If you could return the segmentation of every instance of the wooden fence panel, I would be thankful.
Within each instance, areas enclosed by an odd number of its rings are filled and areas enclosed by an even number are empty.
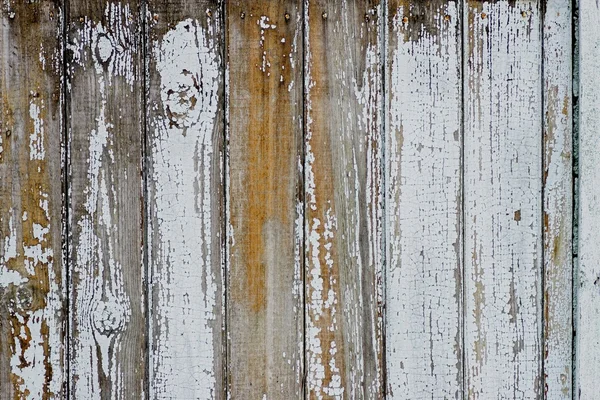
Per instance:
[[[275,398],[288,399],[302,398],[303,342],[302,231],[303,227],[302,194],[302,87],[302,8],[299,0],[288,0],[279,2],[234,0],[227,3],[227,31],[229,88],[228,93],[228,169],[227,174],[228,274],[227,319],[228,341],[228,377],[229,393],[232,398],[267,399]]]
[[[146,390],[146,333],[144,273],[142,250],[143,243],[142,166],[143,109],[142,105],[143,59],[139,2],[118,2],[71,0],[68,19],[69,43],[68,80],[70,177],[68,198],[69,202],[70,310],[70,375],[71,397],[79,399],[141,399]]]
[[[61,398],[66,394],[64,386],[66,382],[64,348],[66,314],[63,308],[66,298],[65,273],[61,241],[64,228],[62,206],[63,181],[61,175],[63,160],[61,149],[63,139],[61,74],[62,70],[60,4],[52,1],[33,2],[4,2],[0,7],[0,400]]]
[[[598,108],[600,101],[600,53],[598,45],[600,41],[600,6],[596,1],[582,0],[579,3],[579,79],[578,83],[579,105],[578,121],[579,129],[579,167],[578,242],[576,276],[574,287],[576,291],[575,326],[576,340],[574,396],[578,399],[596,398],[600,392],[600,381],[597,376],[600,371],[600,336],[597,331],[600,324],[600,201],[600,163],[598,159],[600,152],[599,134],[600,130],[600,115]]]
[[[353,1],[340,3],[318,0],[308,0],[305,4],[305,75],[306,107],[305,153],[306,315],[306,383],[307,399],[344,398],[377,399],[382,397],[382,323],[381,314],[382,220],[381,119],[382,96],[380,55],[382,41],[380,25],[383,10],[380,1]]]
[[[600,235],[598,114],[600,5],[592,0],[346,0],[229,0],[5,1],[0,6],[0,399],[388,399],[596,398],[599,391]]]
[[[465,394],[472,398],[500,398],[508,395],[525,399],[538,398],[542,395],[541,382],[541,272],[543,251],[542,242],[542,99],[541,62],[542,54],[540,1],[468,1],[465,13],[465,39],[464,116],[465,270]]]
[[[572,318],[572,228],[573,198],[572,159],[572,72],[572,44],[571,1],[552,0],[545,3],[543,34],[543,94],[544,114],[543,193],[544,271],[543,314],[544,326],[543,370],[545,399],[572,399],[572,337],[573,333]]]
[[[386,347],[388,397],[399,399],[458,398],[462,389],[462,201],[461,179],[462,111],[461,70],[461,5],[455,1],[390,1],[388,18],[388,76],[386,88],[388,92],[388,122],[386,126],[387,212]]]
[[[148,22],[149,30],[148,55],[149,69],[147,114],[148,130],[148,234],[150,274],[149,307],[151,316],[150,337],[150,399],[190,398],[207,399],[225,398],[224,288],[222,254],[224,241],[223,184],[224,106],[223,24],[221,6],[217,1],[169,1],[150,0]]]

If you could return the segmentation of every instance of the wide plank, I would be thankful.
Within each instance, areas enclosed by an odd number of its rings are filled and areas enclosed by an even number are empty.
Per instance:
[[[465,333],[465,395],[473,399],[506,398],[529,399],[542,397],[542,260],[543,254],[542,231],[542,49],[542,16],[539,1],[474,1],[467,1],[465,12],[464,147]]]
[[[387,231],[386,300],[386,354],[388,399],[462,399],[462,184],[462,89],[461,2],[440,0],[427,2],[398,0],[389,2],[388,23],[387,73],[386,174],[386,225]]]
[[[62,13],[59,2],[42,0],[35,2],[10,1],[0,4],[0,399],[62,399],[66,394],[65,352],[66,298],[65,271],[61,240],[64,229],[62,203],[63,137],[62,104],[62,33],[60,17]]]
[[[227,189],[227,294],[228,370],[227,379],[229,396],[234,399],[302,399],[303,353],[303,303],[302,238],[303,234],[302,133],[303,88],[302,75],[302,6],[299,0],[272,1],[264,0],[251,1],[233,0],[226,3],[226,32],[228,76]]]
[[[219,1],[149,0],[148,19],[148,90],[147,113],[148,189],[147,193],[149,261],[150,271],[149,301],[150,319],[150,399],[225,399],[224,287],[222,250],[224,242],[223,183],[224,109],[223,18]]]
[[[68,107],[69,123],[68,128],[70,163],[68,201],[69,224],[70,318],[70,394],[75,399],[140,399],[144,397],[146,382],[146,331],[143,250],[142,162],[143,140],[143,61],[140,12],[140,3],[125,1],[120,2],[73,0],[68,3]]]
[[[383,11],[380,1],[359,0],[344,2],[309,0],[305,3],[305,124],[305,193],[306,259],[305,263],[306,323],[306,399],[377,399],[383,397],[382,332],[382,202],[383,198],[381,112],[383,102],[381,66],[382,42],[381,27]]]
[[[576,273],[574,285],[576,301],[575,314],[575,371],[574,398],[581,399],[596,398],[600,392],[600,381],[598,377],[600,370],[600,336],[597,331],[600,324],[600,228],[600,163],[598,157],[600,153],[600,142],[597,137],[600,130],[600,114],[597,109],[600,102],[600,48],[600,5],[594,0],[579,0],[578,25],[579,38],[578,43],[578,108],[577,121],[579,138],[578,143],[578,216]]]
[[[544,260],[543,316],[544,324],[543,370],[545,399],[572,399],[572,345],[573,339],[572,264],[572,226],[573,200],[572,157],[572,42],[571,2],[560,0],[546,1],[543,24],[543,63],[544,145],[543,154]]]

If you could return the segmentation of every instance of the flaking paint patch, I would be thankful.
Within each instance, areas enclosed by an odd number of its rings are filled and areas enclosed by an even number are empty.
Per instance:
[[[122,350],[122,337],[132,317],[131,301],[124,285],[124,267],[116,257],[119,240],[115,225],[118,214],[115,178],[115,127],[108,112],[109,90],[116,78],[124,79],[129,89],[133,92],[136,75],[134,57],[135,40],[132,27],[134,17],[127,4],[108,3],[104,11],[104,23],[84,18],[82,27],[74,32],[69,49],[72,55],[68,70],[71,77],[76,73],[76,69],[91,66],[100,103],[95,120],[95,126],[89,133],[87,144],[89,155],[85,177],[87,182],[83,195],[84,199],[83,210],[74,222],[78,240],[75,249],[76,258],[73,267],[73,274],[76,278],[73,289],[79,294],[73,298],[76,311],[70,326],[76,327],[76,335],[72,345],[71,368],[74,381],[72,395],[96,400],[101,398],[120,399],[125,398],[131,389],[124,386],[125,371],[118,358]]]
[[[543,374],[545,399],[572,399],[572,371],[573,326],[572,281],[572,184],[572,123],[571,100],[572,70],[571,3],[558,0],[551,0],[546,3],[544,17],[544,118],[544,172],[543,176],[544,194],[544,306],[543,314],[544,328],[544,369]]]
[[[43,98],[33,91],[29,97],[29,120],[25,125],[24,135],[28,140],[27,152],[29,161],[25,168],[28,179],[20,182],[21,206],[12,206],[8,223],[8,231],[4,233],[0,253],[0,295],[8,299],[10,334],[8,340],[12,355],[10,361],[14,398],[32,398],[47,399],[61,391],[62,371],[60,367],[62,360],[60,337],[56,329],[60,329],[59,315],[52,311],[60,308],[60,296],[56,289],[61,278],[56,276],[52,235],[50,231],[55,231],[49,209],[48,161],[45,142],[47,134],[44,128],[46,113]],[[21,218],[15,216],[20,207],[23,211]]]
[[[541,25],[542,15],[539,2],[525,1],[514,3],[502,2],[469,2],[465,10],[469,34],[465,41],[465,122],[464,159],[465,305],[465,387],[472,398],[497,397],[510,393],[513,398],[534,398],[542,396],[541,357],[542,307],[541,277],[542,241],[542,169],[539,161],[542,157],[541,60],[542,54]]]
[[[221,240],[213,234],[216,225],[214,197],[215,179],[219,179],[219,166],[214,164],[221,158],[216,153],[213,134],[220,105],[219,89],[222,78],[218,48],[213,39],[217,34],[212,23],[206,31],[198,21],[190,18],[179,22],[161,38],[151,43],[151,50],[160,79],[160,103],[150,105],[154,116],[149,124],[152,134],[150,142],[152,219],[151,234],[155,239],[151,259],[154,286],[152,290],[157,301],[154,308],[153,336],[154,344],[151,356],[152,380],[151,399],[191,398],[216,399],[221,395],[217,392],[215,352],[220,354],[221,344],[214,342],[215,331],[219,329],[217,303],[222,277],[215,275],[217,254],[213,254],[215,241]]]
[[[377,18],[378,7],[357,13],[348,2],[342,2],[323,11],[316,2],[306,2],[305,7],[306,46],[305,51],[306,124],[305,153],[306,244],[306,339],[307,397],[312,399],[331,398],[379,398],[381,392],[380,355],[381,319],[377,308],[383,299],[377,285],[381,252],[379,235],[381,231],[381,177],[379,164],[382,150],[379,135],[379,44],[375,33],[379,32]],[[351,32],[356,36],[360,50],[350,57],[341,56],[329,50],[337,46],[345,46]],[[352,26],[356,20],[360,27]]]
[[[389,95],[388,134],[386,138],[387,194],[387,258],[389,262],[386,273],[386,339],[387,387],[390,398],[404,399],[421,398],[460,398],[462,389],[461,286],[461,170],[461,86],[460,5],[455,2],[393,2],[389,28]]]

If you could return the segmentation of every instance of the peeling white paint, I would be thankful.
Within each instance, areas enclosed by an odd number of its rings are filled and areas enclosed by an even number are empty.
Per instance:
[[[397,43],[389,52],[389,108],[386,143],[387,193],[387,220],[386,339],[387,383],[390,398],[399,399],[430,398],[458,398],[461,392],[461,317],[460,238],[461,120],[460,42],[459,7],[455,2],[443,2],[438,9],[416,5],[412,8],[398,7],[389,27],[390,43]],[[425,22],[408,24],[402,22],[407,18]],[[448,23],[444,18],[447,14],[454,23]]]
[[[208,32],[198,20],[187,19],[179,22],[157,41],[151,44],[152,53],[160,79],[160,104],[150,104],[159,111],[150,121],[151,180],[152,222],[149,241],[154,242],[151,258],[154,286],[152,290],[156,299],[153,309],[153,347],[151,355],[151,397],[155,399],[189,398],[216,399],[220,397],[216,362],[221,346],[214,339],[219,337],[221,311],[217,308],[222,280],[217,274],[221,268],[213,251],[220,240],[213,230],[218,226],[214,191],[219,182],[219,157],[215,142],[222,140],[215,136],[219,108],[221,104],[219,93],[222,79],[219,47],[214,41],[214,24],[209,24]]]
[[[381,170],[379,165],[382,153],[380,133],[380,52],[379,23],[365,21],[359,29],[353,26],[353,7],[344,2],[329,10],[332,16],[323,28],[320,16],[311,22],[308,13],[312,5],[309,1],[305,5],[305,84],[306,96],[305,174],[307,273],[306,328],[307,396],[313,398],[378,398],[381,392],[380,350],[381,320],[377,320],[378,302],[383,294],[377,288],[376,280],[381,277]],[[324,48],[344,47],[351,36],[360,41],[362,49],[353,55],[323,53]],[[356,74],[356,65],[364,66],[360,74]],[[320,29],[328,29],[326,35],[319,34]],[[313,26],[317,26],[317,33],[310,33]]]
[[[11,319],[4,322],[11,328],[10,336],[15,339],[11,347],[10,362],[11,377],[15,396],[29,395],[33,398],[41,398],[53,394],[59,394],[62,390],[62,379],[64,372],[62,368],[62,327],[60,315],[57,310],[62,308],[62,292],[55,273],[54,237],[60,224],[50,215],[47,188],[50,179],[47,170],[50,164],[48,158],[45,127],[48,123],[44,118],[44,98],[36,91],[24,94],[30,98],[28,113],[29,120],[24,126],[32,128],[19,137],[14,150],[22,149],[33,175],[20,174],[20,182],[12,196],[13,203],[8,216],[8,230],[0,233],[0,290],[7,302]],[[15,168],[22,168],[20,161],[15,161]],[[28,218],[28,213],[32,214],[33,218]]]
[[[125,375],[131,371],[123,371],[124,364],[119,361],[123,333],[131,320],[132,312],[130,299],[124,284],[124,268],[134,267],[122,265],[115,255],[119,248],[119,232],[115,229],[118,210],[114,165],[115,127],[110,121],[115,115],[109,115],[108,104],[113,101],[109,90],[117,77],[123,77],[127,85],[122,86],[133,91],[136,77],[132,25],[134,19],[128,5],[108,3],[104,12],[106,25],[86,18],[81,29],[77,31],[70,46],[73,56],[69,74],[86,73],[80,69],[91,65],[94,70],[86,72],[94,77],[98,95],[99,106],[95,127],[89,132],[87,150],[89,154],[87,171],[85,175],[87,182],[84,192],[84,210],[74,222],[78,231],[78,239],[75,246],[76,261],[73,266],[73,273],[77,278],[72,289],[77,295],[74,300],[74,307],[77,311],[72,317],[71,327],[75,327],[77,334],[72,342],[71,373],[77,378],[72,387],[73,396],[95,400],[109,396],[112,400],[125,398],[131,389],[124,386]],[[103,392],[100,387],[101,375],[111,382],[110,393]]]
[[[465,390],[474,399],[510,396],[519,399],[542,398],[541,372],[542,292],[542,167],[542,50],[540,2],[523,0],[513,5],[509,1],[470,3],[465,10],[469,34],[465,43],[464,168],[464,253],[465,269],[464,296]]]

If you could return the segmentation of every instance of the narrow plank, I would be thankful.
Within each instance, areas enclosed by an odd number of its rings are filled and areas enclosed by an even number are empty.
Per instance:
[[[266,0],[252,1],[232,0],[226,4],[229,81],[227,201],[228,225],[228,288],[227,319],[228,341],[228,394],[234,399],[287,399],[302,398],[303,356],[302,217],[302,47],[302,8],[299,0],[274,2]]]
[[[66,296],[62,248],[63,219],[62,204],[62,151],[63,139],[61,74],[62,60],[60,6],[58,2],[42,0],[38,2],[3,2],[0,8],[0,399],[58,399],[64,397],[65,371],[64,342],[66,317],[63,307]]]
[[[542,238],[542,91],[541,68],[542,54],[540,1],[470,1],[466,4],[465,39],[464,175],[465,245],[465,354],[466,394],[470,398],[510,398],[526,399],[539,398],[543,395],[541,373],[541,314],[541,275],[543,247]]]
[[[142,89],[143,75],[139,2],[118,2],[73,0],[69,4],[68,34],[69,38],[68,82],[69,86],[69,135],[70,169],[69,186],[70,246],[70,381],[72,397],[84,399],[139,399],[143,397],[146,377],[146,329],[142,251],[143,236],[142,215]]]
[[[386,146],[387,190],[387,256],[386,277],[386,352],[388,397],[400,399],[462,398],[462,206],[461,171],[462,120],[461,63],[461,2],[437,0],[429,2],[396,0],[389,3],[388,21],[388,114]]]
[[[150,399],[224,399],[224,286],[222,262],[223,228],[223,204],[224,74],[221,6],[218,1],[149,0],[148,89],[147,115],[148,125],[148,241],[150,245],[149,260],[151,271],[150,294],[151,325],[150,372]]]
[[[306,132],[305,145],[306,303],[306,392],[309,399],[377,399],[383,397],[382,378],[381,274],[382,262],[382,151],[381,128],[382,89],[381,64],[382,42],[380,23],[383,10],[379,0],[358,0],[346,2],[334,2],[323,0],[308,0],[305,4],[305,52]]]
[[[598,72],[600,68],[600,24],[600,5],[594,0],[580,0],[579,5],[578,30],[579,39],[578,44],[579,50],[578,113],[579,141],[578,145],[579,163],[578,194],[578,230],[576,279],[574,283],[576,303],[575,314],[575,375],[574,398],[580,399],[595,398],[600,391],[600,382],[597,378],[600,371],[600,336],[597,331],[600,324],[600,236],[600,201],[600,165],[598,158],[600,151],[600,143],[597,136],[600,131],[600,114],[597,109],[600,102],[600,76]]]
[[[544,322],[544,381],[545,399],[572,399],[572,337],[573,333],[572,318],[572,213],[573,209],[572,192],[572,97],[571,93],[572,81],[572,42],[571,1],[551,0],[545,3],[543,34],[544,124],[544,163],[543,167],[544,203],[544,306],[543,314]]]

